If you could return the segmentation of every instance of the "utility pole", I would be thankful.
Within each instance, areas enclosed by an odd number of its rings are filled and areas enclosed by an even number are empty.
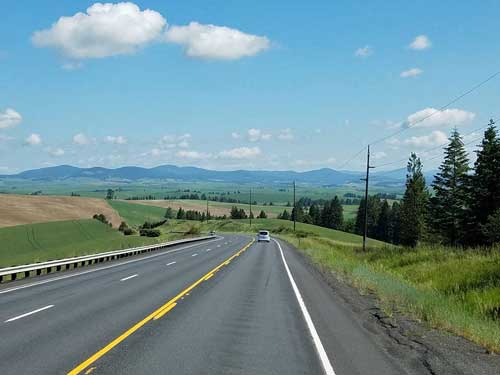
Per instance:
[[[252,191],[250,187],[250,202],[249,200],[250,208],[250,212],[249,216],[250,228],[252,225]]]
[[[296,205],[296,183],[294,180],[293,185],[293,229],[295,233],[296,227],[296,218],[297,214]]]
[[[364,220],[363,241],[363,251],[366,251],[366,244],[368,225],[368,198],[369,176],[369,170],[376,167],[370,166],[370,145],[368,145],[367,157],[366,172],[366,178],[360,180],[365,181],[365,195],[364,202],[365,200],[364,215]]]

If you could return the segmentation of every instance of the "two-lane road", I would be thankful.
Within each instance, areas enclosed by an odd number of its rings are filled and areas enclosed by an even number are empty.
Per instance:
[[[27,282],[12,283],[0,288],[0,373],[5,374],[187,374],[400,374],[407,373],[367,336],[365,331],[349,318],[349,312],[338,306],[319,282],[287,247],[274,241],[270,243],[252,243],[250,236],[230,235],[216,240],[181,246],[162,253],[62,274]]]

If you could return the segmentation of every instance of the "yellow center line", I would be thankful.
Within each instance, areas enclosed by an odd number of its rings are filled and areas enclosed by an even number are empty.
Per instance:
[[[75,375],[80,373],[112,349],[123,341],[150,321],[154,319],[158,319],[163,316],[175,306],[177,301],[192,290],[201,283],[206,280],[208,276],[212,275],[221,269],[233,259],[248,249],[253,244],[254,240],[251,241],[236,253],[203,276],[166,303],[157,309],[152,313],[134,325],[83,362],[67,373],[67,375]]]

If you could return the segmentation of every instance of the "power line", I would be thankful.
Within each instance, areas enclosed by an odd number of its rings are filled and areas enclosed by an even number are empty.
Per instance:
[[[402,133],[403,132],[413,128],[418,124],[434,116],[466,96],[470,94],[490,81],[499,75],[500,75],[500,71],[498,71],[493,74],[487,78],[461,94],[450,101],[432,113],[409,124],[405,127],[389,135],[380,138],[368,143],[369,144],[374,145],[393,137]],[[350,158],[345,161],[339,168],[339,170],[343,168],[365,150],[367,146],[363,146],[359,151]]]
[[[402,159],[378,165],[375,167],[379,168],[390,165],[398,164],[404,161],[408,161],[408,158],[404,158]],[[486,128],[491,124],[489,122],[488,124],[474,130],[468,133],[463,134],[462,137],[464,137],[472,134],[478,131],[482,130]],[[424,150],[420,152],[425,153],[435,150],[444,146],[448,143],[447,142],[438,145],[434,147]]]

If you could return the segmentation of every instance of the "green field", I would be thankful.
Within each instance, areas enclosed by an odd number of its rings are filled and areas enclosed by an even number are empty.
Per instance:
[[[125,236],[120,232],[96,220],[63,221],[5,227],[0,229],[0,267],[4,267],[58,259],[132,247],[166,241],[180,236],[167,234],[160,237],[154,238],[141,237],[137,235]]]
[[[141,225],[146,221],[155,222],[163,220],[166,210],[165,208],[139,204],[130,203],[121,201],[113,200],[109,200],[108,202],[114,210],[115,209],[122,218],[129,226],[134,227]]]

